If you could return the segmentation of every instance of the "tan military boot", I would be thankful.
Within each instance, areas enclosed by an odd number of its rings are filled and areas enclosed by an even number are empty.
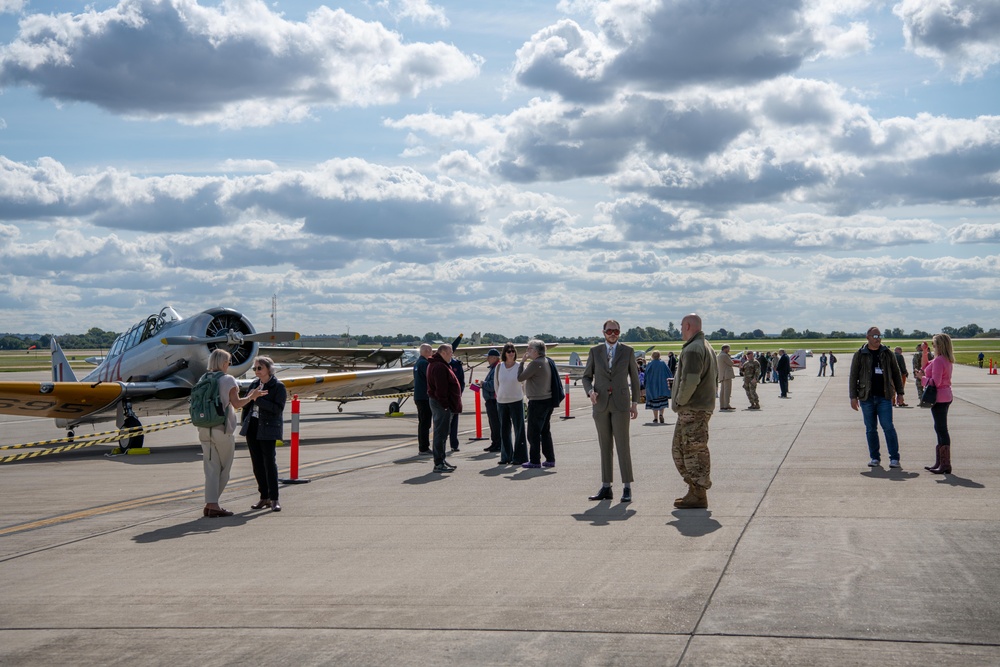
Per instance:
[[[679,509],[707,509],[708,505],[707,496],[707,490],[700,488],[692,487],[692,498],[689,499],[687,496],[675,503],[675,507]]]
[[[689,484],[687,494],[680,498],[675,499],[674,503],[675,507],[682,507],[686,503],[693,501],[695,498],[696,489],[693,485]]]

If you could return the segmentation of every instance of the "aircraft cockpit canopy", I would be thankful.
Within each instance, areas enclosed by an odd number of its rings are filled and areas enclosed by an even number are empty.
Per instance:
[[[156,334],[168,324],[181,319],[177,312],[170,306],[166,306],[156,315],[151,315],[143,321],[138,323],[117,338],[112,345],[108,357],[115,357]]]

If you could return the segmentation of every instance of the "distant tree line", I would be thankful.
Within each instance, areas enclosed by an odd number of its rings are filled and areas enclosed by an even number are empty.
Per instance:
[[[119,334],[118,332],[105,331],[96,327],[83,334],[67,334],[58,337],[60,346],[64,349],[108,349]],[[26,350],[34,346],[39,349],[49,350],[52,335],[47,334],[0,334],[0,350]]]
[[[445,336],[438,332],[428,332],[421,336],[400,333],[393,335],[372,335],[364,334],[351,337],[352,342],[362,345],[407,346],[420,342],[451,341],[454,336]],[[94,327],[84,334],[68,334],[57,337],[62,349],[108,349],[119,334]],[[508,341],[522,345],[532,338],[537,338],[545,342],[578,345],[594,344],[603,339],[599,336],[585,337],[560,337],[543,333],[532,336],[522,335],[509,337],[496,333],[482,333],[481,345],[500,345]],[[666,330],[653,327],[633,327],[622,333],[621,340],[630,343],[673,341],[681,340],[681,332],[670,321]],[[26,350],[33,346],[46,350],[50,347],[51,335],[0,333],[0,350]],[[778,336],[782,339],[829,339],[864,338],[865,332],[833,331],[827,334],[806,329],[800,332],[790,327],[782,330]],[[955,338],[1000,338],[1000,329],[994,328],[986,330],[976,324],[972,323],[962,327],[943,327],[941,331]],[[762,329],[738,333],[721,328],[705,335],[710,339],[721,340],[762,340],[770,337]],[[915,329],[908,334],[898,328],[882,328],[884,337],[895,339],[928,339],[932,333]],[[340,336],[347,338],[347,333]]]
[[[864,338],[866,332],[855,332],[833,331],[827,334],[806,329],[800,332],[790,327],[782,330],[778,337],[782,339],[829,339]],[[1000,329],[994,328],[986,330],[976,324],[972,323],[958,328],[946,326],[942,328],[942,332],[947,334],[953,338],[993,338],[1000,337]],[[707,338],[728,340],[741,339],[761,339],[769,337],[758,328],[752,332],[743,332],[739,334],[721,328],[709,334],[705,334]],[[897,339],[922,339],[929,338],[932,334],[922,330],[915,329],[907,334],[901,327],[891,328],[882,328],[883,337]]]

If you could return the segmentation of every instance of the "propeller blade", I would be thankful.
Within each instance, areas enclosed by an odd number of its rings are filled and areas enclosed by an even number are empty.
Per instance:
[[[181,345],[204,344],[219,342],[224,342],[228,340],[228,336],[219,336],[210,338],[190,336],[173,336],[161,338],[161,343],[165,345]]]

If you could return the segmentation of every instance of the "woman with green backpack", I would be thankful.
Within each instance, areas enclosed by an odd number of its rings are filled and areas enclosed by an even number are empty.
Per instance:
[[[211,426],[198,426],[200,440],[203,452],[203,465],[205,477],[205,504],[203,515],[210,518],[233,516],[233,512],[219,506],[219,498],[229,480],[235,452],[235,435],[237,423],[235,409],[241,408],[256,399],[266,395],[267,391],[258,387],[249,392],[246,397],[240,398],[236,379],[227,373],[231,362],[231,355],[227,350],[217,349],[210,354],[207,373],[200,379],[192,393],[193,397],[199,385],[210,382],[217,386],[217,402],[226,418],[219,424]]]

